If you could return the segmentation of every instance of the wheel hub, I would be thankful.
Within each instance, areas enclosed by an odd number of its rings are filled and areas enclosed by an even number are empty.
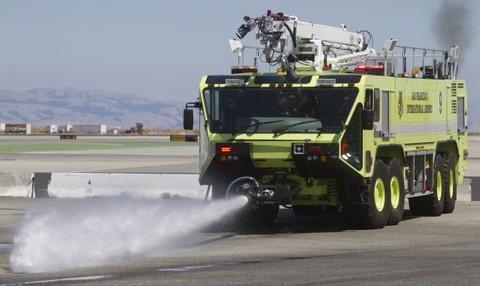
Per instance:
[[[400,200],[400,187],[398,179],[396,176],[393,176],[390,183],[391,195],[391,204],[393,209],[395,209],[398,207]]]
[[[440,171],[437,171],[436,180],[436,190],[437,200],[439,200],[440,201],[442,197],[442,177]]]
[[[375,206],[378,212],[380,212],[384,209],[385,203],[385,187],[384,183],[382,179],[378,178],[375,182],[374,189],[374,200]]]

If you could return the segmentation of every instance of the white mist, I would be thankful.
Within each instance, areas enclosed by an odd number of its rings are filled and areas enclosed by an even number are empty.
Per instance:
[[[205,227],[231,212],[244,206],[248,201],[244,196],[228,201],[219,201],[208,204],[204,202],[184,199],[173,199],[169,200],[161,199],[137,199],[126,197],[118,198],[104,198],[73,200],[62,200],[54,201],[40,208],[27,213],[14,239],[14,246],[10,259],[11,265],[14,272],[39,272],[56,271],[64,269],[99,265],[111,263],[134,257],[146,256],[155,251],[167,250],[173,246],[177,240]]]

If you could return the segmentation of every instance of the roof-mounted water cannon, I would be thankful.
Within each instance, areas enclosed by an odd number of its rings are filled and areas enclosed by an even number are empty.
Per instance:
[[[229,39],[230,48],[232,52],[233,53],[238,54],[236,55],[240,58],[243,57],[243,52],[244,48],[242,42],[238,40],[233,39]]]

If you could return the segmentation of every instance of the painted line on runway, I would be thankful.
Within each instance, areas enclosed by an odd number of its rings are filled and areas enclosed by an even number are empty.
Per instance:
[[[208,264],[206,265],[201,265],[187,266],[175,268],[163,268],[157,270],[160,272],[185,272],[199,270],[205,269],[212,268],[216,265],[212,264]]]
[[[0,243],[0,252],[5,252],[9,251],[13,248],[13,244],[8,244]]]
[[[68,282],[72,282],[91,281],[108,279],[114,277],[114,275],[97,275],[95,276],[87,276],[73,277],[65,278],[51,279],[45,280],[31,281],[23,282],[8,284],[0,284],[0,286],[23,285],[47,284],[49,283]]]

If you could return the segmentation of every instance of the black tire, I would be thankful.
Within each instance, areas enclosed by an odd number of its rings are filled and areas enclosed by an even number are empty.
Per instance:
[[[321,206],[293,206],[292,208],[294,212],[295,215],[300,216],[309,216],[321,214],[322,210]]]
[[[218,182],[212,185],[212,187],[211,192],[212,190],[212,200],[216,200],[225,199],[226,195],[226,189],[228,186],[226,183],[222,182]]]
[[[325,207],[325,213],[328,214],[335,215],[333,214],[338,214],[340,209],[338,206],[328,205],[326,206]]]
[[[374,172],[367,189],[360,189],[362,202],[360,203],[347,202],[345,206],[348,221],[352,227],[359,228],[365,228],[369,229],[376,228],[382,228],[387,224],[389,216],[387,203],[390,199],[387,186],[388,178],[388,171],[387,167],[383,161],[376,159],[374,167]]]
[[[439,216],[442,214],[444,207],[445,195],[444,172],[444,161],[443,157],[438,153],[435,158],[432,180],[431,189],[434,193],[429,195],[411,198],[409,200],[409,205],[411,213],[415,215],[434,216]],[[438,186],[441,189],[437,189]]]
[[[444,174],[445,201],[443,212],[446,213],[450,213],[454,212],[457,195],[457,184],[455,168],[457,163],[456,156],[450,154],[446,154],[444,158],[444,167],[445,165]]]
[[[388,189],[390,193],[390,198],[391,198],[388,202],[389,214],[388,225],[396,225],[402,220],[404,211],[405,197],[404,174],[402,164],[398,160],[394,159],[389,162],[388,169],[389,178],[388,181],[389,182]]]
[[[279,208],[279,204],[271,204],[273,205],[251,206],[246,206],[236,214],[236,219],[237,223],[243,227],[269,226],[274,224],[276,218],[278,214]]]

